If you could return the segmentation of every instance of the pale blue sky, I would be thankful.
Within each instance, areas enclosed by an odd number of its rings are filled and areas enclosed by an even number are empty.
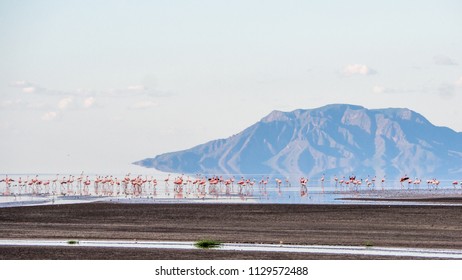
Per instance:
[[[0,172],[122,172],[127,169],[130,162],[162,153],[187,148],[218,138],[225,138],[251,125],[275,109],[287,111],[302,108],[313,108],[332,103],[353,103],[369,108],[406,107],[419,112],[435,124],[462,131],[462,18],[462,1],[322,1],[4,1],[0,1]]]

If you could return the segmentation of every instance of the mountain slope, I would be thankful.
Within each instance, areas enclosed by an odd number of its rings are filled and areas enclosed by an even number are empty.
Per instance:
[[[163,154],[136,162],[139,165],[169,172],[221,174],[270,174],[318,176],[322,174],[339,176],[353,174],[386,176],[393,178],[406,174],[419,177],[433,177],[456,178],[462,177],[462,134],[445,127],[438,127],[433,125],[421,115],[408,109],[398,109],[394,108],[369,110],[360,106],[341,104],[334,104],[315,109],[299,110],[288,112],[274,111],[260,121],[241,132],[226,139],[214,140],[187,150]]]

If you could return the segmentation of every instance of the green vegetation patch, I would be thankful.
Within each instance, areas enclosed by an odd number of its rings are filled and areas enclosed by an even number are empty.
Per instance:
[[[199,240],[201,241],[197,241],[194,245],[195,247],[203,249],[218,248],[222,243],[222,242],[214,240]]]
[[[364,244],[364,246],[369,247],[373,247],[374,245],[372,241],[365,241]]]

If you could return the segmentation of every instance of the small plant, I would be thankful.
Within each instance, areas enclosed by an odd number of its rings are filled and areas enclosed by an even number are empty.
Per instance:
[[[75,245],[80,243],[79,242],[78,240],[69,240],[68,239],[67,244],[71,245]]]
[[[199,240],[201,241],[197,241],[194,245],[195,247],[203,249],[217,248],[218,247],[223,243],[218,241],[212,240]]]
[[[364,244],[364,246],[369,247],[375,246],[374,245],[372,241],[365,241]]]

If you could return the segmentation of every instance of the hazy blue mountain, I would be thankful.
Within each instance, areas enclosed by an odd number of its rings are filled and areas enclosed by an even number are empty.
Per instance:
[[[286,176],[303,175],[311,177],[318,176],[324,173],[328,176],[346,176],[353,174],[361,176],[374,175],[395,178],[405,174],[410,176],[427,178],[436,177],[443,179],[462,178],[462,133],[458,133],[446,127],[436,127],[421,115],[411,110],[394,108],[369,110],[360,106],[341,104],[334,104],[315,109],[297,110],[290,112],[274,111],[253,125],[241,132],[226,139],[216,140],[182,151],[168,153],[145,159],[134,163],[142,166],[155,168],[162,171],[195,174],[280,174]]]

